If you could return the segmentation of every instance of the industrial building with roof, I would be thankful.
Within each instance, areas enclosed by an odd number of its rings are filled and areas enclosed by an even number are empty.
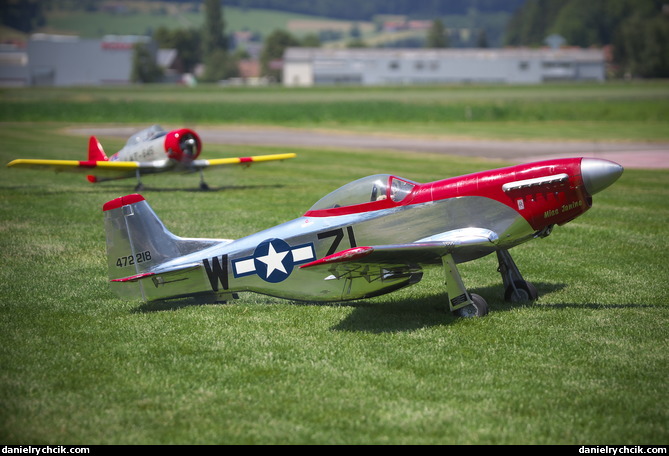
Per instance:
[[[551,81],[603,81],[605,77],[605,58],[603,50],[570,48],[552,49],[502,49],[474,48],[422,49],[359,48],[347,49],[304,48],[288,48],[284,54],[283,71],[283,85],[288,86],[306,86],[344,84],[368,86],[463,83],[491,83],[530,84]]]
[[[143,43],[149,46],[153,46],[150,38],[141,36],[107,36],[102,39],[82,39],[75,36],[53,35],[37,35],[32,36],[24,49],[0,49],[0,86],[62,86],[130,84],[131,80],[134,47],[136,43]]]

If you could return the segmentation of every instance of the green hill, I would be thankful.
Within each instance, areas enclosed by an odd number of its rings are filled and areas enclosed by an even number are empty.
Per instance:
[[[95,11],[91,12],[77,11],[55,11],[46,13],[47,25],[39,29],[40,32],[68,34],[89,38],[95,38],[110,34],[125,35],[144,35],[149,34],[158,27],[179,28],[200,28],[205,20],[202,12],[175,8],[157,8],[152,10],[139,10],[127,13],[119,13],[108,11]],[[289,21],[297,19],[327,19],[318,17],[260,9],[245,9],[234,7],[224,7],[225,33],[248,30],[265,36],[277,29],[286,29]]]
[[[223,12],[227,34],[239,31],[249,31],[262,38],[279,29],[286,30],[297,37],[309,33],[321,34],[321,41],[340,40],[344,46],[350,38],[350,32],[355,28],[362,33],[361,37],[368,46],[406,46],[408,38],[414,45],[420,45],[425,31],[407,30],[391,33],[383,30],[381,26],[384,18],[417,19],[423,20],[442,19],[452,35],[459,37],[450,43],[456,47],[473,45],[458,38],[464,36],[475,36],[483,28],[486,32],[489,44],[494,47],[501,44],[506,26],[511,17],[511,12],[506,10],[471,9],[461,13],[456,7],[440,8],[429,14],[406,5],[380,8],[379,13],[397,11],[399,15],[385,16],[368,11],[369,5],[365,4],[367,15],[365,20],[357,20],[352,12],[347,20],[341,18],[346,15],[339,9],[309,7],[303,5],[302,11],[324,12],[320,14],[299,13],[295,3],[282,6],[276,2],[264,2],[269,6],[283,9],[252,8],[247,5],[263,4],[263,2],[245,2],[246,6],[232,6],[235,2],[226,1]],[[69,35],[75,35],[85,38],[99,38],[106,35],[148,35],[159,27],[178,28],[200,28],[205,21],[198,3],[193,2],[139,1],[95,2],[86,7],[83,1],[78,8],[46,8],[42,9],[43,21],[37,21],[32,32]],[[15,38],[16,33],[11,29],[0,30],[0,39],[4,41]],[[1,22],[12,24],[7,14]]]

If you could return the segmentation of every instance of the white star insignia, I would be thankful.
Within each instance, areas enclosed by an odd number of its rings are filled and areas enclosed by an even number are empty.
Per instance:
[[[267,265],[267,277],[269,277],[275,270],[279,270],[285,274],[288,274],[283,264],[283,260],[289,252],[288,251],[282,252],[276,252],[276,251],[271,243],[269,245],[268,255],[261,257],[256,258]]]

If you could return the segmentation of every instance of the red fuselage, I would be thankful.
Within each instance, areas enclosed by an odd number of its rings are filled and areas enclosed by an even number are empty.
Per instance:
[[[592,158],[583,169],[581,158],[570,158],[530,163],[465,175],[424,184],[417,184],[408,196],[398,203],[389,198],[357,205],[311,210],[306,213],[306,217],[324,217],[344,215],[426,203],[461,197],[482,197],[499,202],[515,210],[536,230],[555,224],[562,225],[587,211],[592,205],[592,194],[602,189],[599,180],[607,181],[609,174],[612,184],[623,170],[618,164]],[[595,182],[588,191],[586,182],[594,180]]]

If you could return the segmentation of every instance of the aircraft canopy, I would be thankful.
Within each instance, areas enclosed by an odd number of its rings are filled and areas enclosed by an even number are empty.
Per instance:
[[[151,127],[147,128],[136,133],[130,136],[125,146],[131,146],[136,144],[154,139],[165,135],[168,133],[159,125],[152,125]]]
[[[378,174],[362,178],[345,185],[325,196],[312,206],[310,210],[319,210],[360,204],[383,200],[389,198],[394,202],[401,202],[412,190],[417,184],[411,181],[387,174]]]

